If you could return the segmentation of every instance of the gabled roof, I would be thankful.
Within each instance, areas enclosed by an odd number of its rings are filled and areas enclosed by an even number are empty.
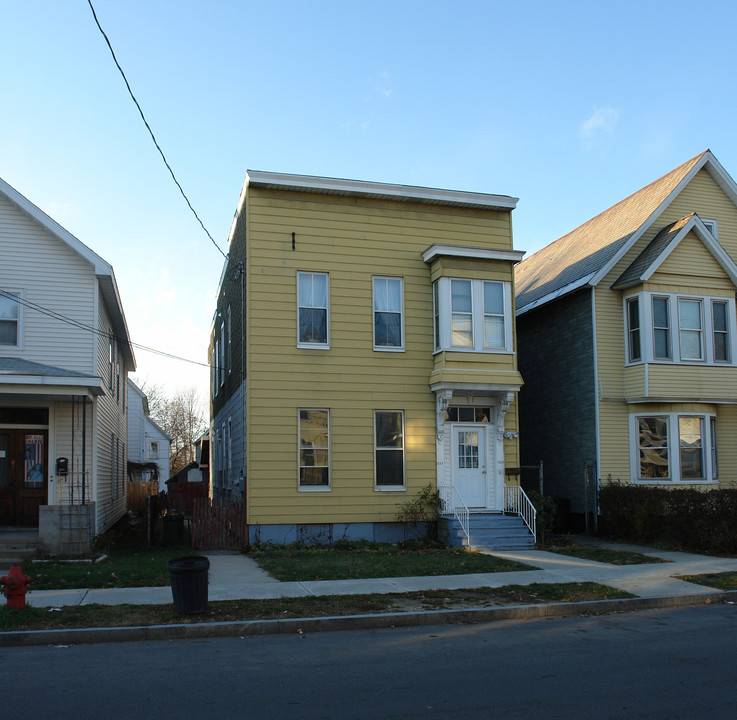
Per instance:
[[[706,150],[598,215],[521,262],[515,267],[516,303],[518,315],[586,285],[595,286],[611,269],[653,223],[670,203],[701,169],[705,169],[737,206],[737,186],[710,151]]]
[[[737,285],[737,266],[724,250],[695,212],[662,229],[640,254],[612,285],[612,289],[623,289],[647,281],[686,236],[689,232],[693,232],[702,242],[730,278],[733,284]]]
[[[112,266],[6,182],[0,178],[0,191],[7,199],[58,239],[93,267],[117,338],[121,343],[121,348],[131,369],[135,370],[135,362],[129,333],[114,273]]]

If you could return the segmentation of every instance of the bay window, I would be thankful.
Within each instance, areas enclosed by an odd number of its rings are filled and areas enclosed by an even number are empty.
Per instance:
[[[653,294],[645,292],[625,298],[624,309],[626,355],[627,363],[652,362],[660,363],[675,362],[692,364],[734,364],[735,350],[734,345],[737,334],[737,324],[734,298],[714,298],[706,296],[684,296],[673,294]]]
[[[716,419],[713,415],[697,414],[664,413],[655,415],[632,415],[631,423],[633,479],[640,482],[671,483],[716,482],[718,477],[716,434]]]
[[[483,352],[512,352],[511,283],[441,277],[433,284],[433,311],[434,347],[436,351],[445,350]]]

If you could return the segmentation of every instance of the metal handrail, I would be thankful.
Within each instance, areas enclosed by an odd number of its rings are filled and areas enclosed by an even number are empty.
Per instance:
[[[536,509],[522,488],[518,486],[505,486],[505,511],[513,513],[521,517],[534,537],[536,538]]]
[[[447,514],[453,514],[458,521],[467,539],[470,539],[470,512],[463,499],[455,486],[449,485],[444,485],[439,488],[442,507],[442,511]]]

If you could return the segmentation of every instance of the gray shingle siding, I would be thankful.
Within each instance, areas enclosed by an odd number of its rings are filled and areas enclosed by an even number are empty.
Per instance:
[[[593,336],[590,288],[585,288],[517,317],[518,357],[519,368],[525,383],[519,395],[521,460],[523,465],[534,465],[544,460],[544,493],[554,498],[570,500],[572,513],[584,513],[583,462],[596,459],[596,408]]]

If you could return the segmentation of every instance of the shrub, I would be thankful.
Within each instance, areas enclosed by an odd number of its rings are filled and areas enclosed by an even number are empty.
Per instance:
[[[543,495],[536,491],[529,491],[527,494],[529,498],[536,510],[536,519],[537,539],[543,546],[552,533],[555,525],[555,520],[557,509],[555,502],[552,497]]]
[[[602,531],[612,537],[645,544],[654,543],[670,545],[687,551],[721,555],[737,555],[737,489],[725,489],[701,491],[694,489],[634,486],[613,482],[602,487],[599,492],[599,501]]]
[[[406,501],[399,506],[398,521],[406,524],[408,531],[417,538],[421,535],[430,540],[437,540],[438,534],[438,522],[440,502],[439,491],[429,483],[413,498]]]

